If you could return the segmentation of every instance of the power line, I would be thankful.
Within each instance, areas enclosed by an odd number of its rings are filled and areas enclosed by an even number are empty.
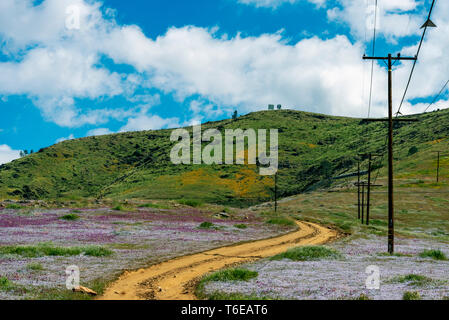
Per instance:
[[[375,3],[375,14],[374,23],[373,36],[372,55],[373,57],[375,54],[376,40],[377,18],[378,4],[378,0],[376,0]],[[368,119],[370,116],[370,114],[372,102],[372,95],[373,83],[374,65],[374,61],[373,59],[371,66],[371,70],[370,89],[369,100],[368,115]]]
[[[428,26],[429,28],[429,23],[431,16],[436,0],[433,0],[429,11],[428,18],[425,23],[423,32],[418,48],[416,55],[416,58],[418,58],[423,42]],[[409,78],[401,101],[400,105],[396,114],[396,117],[399,116],[401,109],[402,106],[408,91],[415,68],[416,67],[417,59],[416,59],[413,64]]]
[[[433,100],[427,107],[424,112],[424,113],[427,112],[427,111],[437,100],[441,95],[444,90],[449,83],[449,79],[444,85],[438,94]]]

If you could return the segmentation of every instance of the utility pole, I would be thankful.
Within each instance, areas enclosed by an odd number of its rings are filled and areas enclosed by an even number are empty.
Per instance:
[[[418,57],[403,57],[399,54],[395,57],[388,53],[388,57],[371,57],[363,56],[363,60],[387,60],[388,72],[388,124],[389,122],[388,131],[388,204],[388,251],[390,254],[394,253],[394,196],[393,189],[394,185],[393,180],[393,124],[392,87],[392,75],[393,59],[395,62],[402,60],[409,60],[416,61]]]
[[[362,206],[361,221],[362,225],[364,222],[364,215],[365,199],[365,183],[362,183]]]
[[[274,192],[275,198],[275,213],[277,213],[277,206],[278,208],[277,201],[277,173],[275,173],[275,188]]]
[[[371,187],[378,187],[382,186],[380,185],[371,184],[371,180],[372,162],[372,158],[377,156],[381,156],[383,155],[370,153],[368,155],[369,160],[368,167],[368,183],[367,200],[366,219],[366,224],[369,225],[370,213],[370,207],[371,191]]]
[[[358,180],[357,184],[358,188],[358,218],[360,221],[361,215],[361,211],[360,204],[361,206],[360,191],[360,159],[358,162]]]
[[[439,177],[440,161],[440,155],[441,151],[436,151],[438,155],[437,160],[437,175],[436,180],[438,184],[439,182]]]
[[[367,196],[367,200],[366,219],[366,224],[369,225],[370,204],[370,200],[371,182],[371,167],[372,155],[373,154],[369,153],[369,157],[368,172],[368,177]]]

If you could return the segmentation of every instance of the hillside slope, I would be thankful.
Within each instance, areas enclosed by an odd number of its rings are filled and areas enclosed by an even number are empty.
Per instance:
[[[140,198],[145,199],[199,199],[203,201],[221,203],[242,203],[247,204],[267,200],[272,197],[273,178],[260,176],[256,166],[228,165],[173,165],[170,161],[170,151],[174,143],[169,140],[171,130],[159,130],[114,134],[67,141],[42,149],[38,152],[4,165],[0,166],[0,198],[29,199],[70,199],[104,197],[116,199]],[[266,129],[279,128],[279,192],[282,197],[321,187],[326,187],[336,182],[330,178],[356,170],[357,154],[371,152],[385,152],[386,123],[361,123],[360,119],[328,116],[289,110],[256,112],[241,117],[236,120],[225,120],[203,124],[203,129],[216,128],[220,130],[241,128]],[[408,152],[415,146],[421,155],[432,149],[435,144],[449,138],[449,109],[415,116],[421,120],[416,123],[399,123],[395,131],[395,155],[401,163],[414,156]],[[376,163],[376,167],[385,165],[385,157],[383,163]]]

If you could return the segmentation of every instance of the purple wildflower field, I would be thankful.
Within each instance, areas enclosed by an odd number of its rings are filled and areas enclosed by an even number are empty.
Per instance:
[[[361,238],[348,241],[339,241],[329,246],[338,250],[344,257],[339,260],[328,260],[299,262],[288,260],[271,261],[267,259],[243,266],[259,273],[258,277],[246,282],[208,282],[205,286],[205,293],[210,294],[214,292],[237,293],[292,300],[320,300],[355,299],[363,294],[374,300],[401,300],[405,291],[418,291],[422,299],[438,300],[449,297],[449,261],[442,261],[419,257],[419,253],[428,249],[439,249],[449,256],[449,244],[437,242],[432,240],[410,239],[397,239],[395,251],[408,256],[390,256],[382,255],[386,250],[386,239],[374,236],[367,238]],[[369,274],[365,273],[366,268],[371,265],[378,266],[380,270],[380,289],[366,289],[365,283]],[[422,275],[436,280],[430,284],[419,286],[413,285],[409,282],[401,283],[394,280],[395,277],[404,276],[410,274]]]
[[[6,209],[0,210],[0,246],[13,245],[34,245],[48,242],[58,246],[77,246],[96,245],[111,249],[114,254],[105,257],[77,256],[64,257],[60,256],[50,256],[31,258],[15,255],[0,255],[0,277],[6,277],[15,284],[29,288],[65,288],[66,275],[65,271],[67,266],[76,265],[80,268],[80,284],[85,285],[96,279],[112,280],[124,270],[143,267],[178,256],[202,251],[238,242],[265,238],[286,232],[286,230],[265,223],[252,212],[240,212],[227,219],[215,218],[212,213],[192,208],[178,208],[174,210],[152,209],[138,209],[133,212],[114,211],[108,208],[98,208],[96,209],[80,209],[75,212],[81,218],[73,222],[60,219],[65,214],[72,213],[74,209],[34,209],[26,211]],[[0,291],[0,299],[13,299],[34,298],[31,296],[16,296],[12,292]],[[213,222],[220,229],[198,229],[199,224],[205,221]],[[33,271],[26,267],[31,263],[42,264],[43,270]],[[248,229],[237,229],[234,224],[246,223]]]

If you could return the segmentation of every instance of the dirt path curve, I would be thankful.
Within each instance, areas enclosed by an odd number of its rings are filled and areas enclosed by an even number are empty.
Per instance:
[[[146,299],[169,300],[189,300],[196,299],[194,294],[195,284],[204,274],[237,264],[251,262],[283,252],[290,247],[306,245],[316,245],[325,243],[337,237],[337,232],[319,225],[311,223],[297,222],[299,229],[291,233],[278,237],[219,248],[196,254],[180,257],[148,267],[148,268],[130,272],[126,272],[106,289],[104,295],[98,298],[102,300],[137,300]]]

